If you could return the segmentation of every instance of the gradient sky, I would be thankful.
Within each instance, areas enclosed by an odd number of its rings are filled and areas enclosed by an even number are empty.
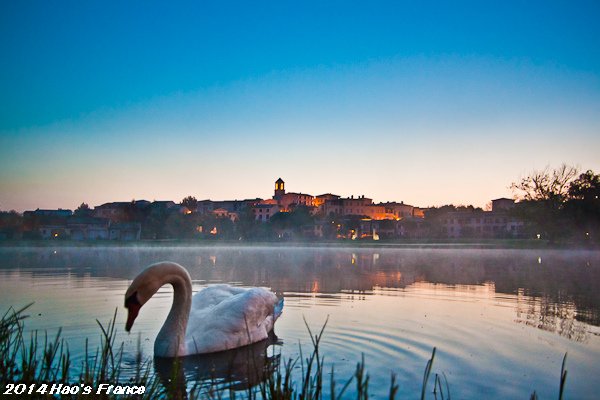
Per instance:
[[[0,209],[76,208],[82,201],[94,206],[107,202],[136,199],[180,201],[185,195],[215,199],[269,198],[278,177],[285,179],[287,190],[314,194],[365,195],[377,201],[403,201],[414,205],[471,204],[482,207],[493,198],[513,196],[507,186],[533,170],[567,163],[600,172],[600,5],[597,1],[447,2],[286,2],[190,2],[24,1],[0,2]]]

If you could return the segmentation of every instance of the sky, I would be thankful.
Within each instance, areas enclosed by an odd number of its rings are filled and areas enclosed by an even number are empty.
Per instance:
[[[595,1],[415,2],[290,1],[256,2],[214,1],[190,2],[30,1],[0,2],[0,209],[75,208],[84,201],[93,207],[106,202],[138,199],[179,201],[188,194],[203,199],[271,198],[276,178],[284,179],[288,191],[313,194],[364,195],[376,201],[400,201],[422,207],[448,204],[485,206],[491,199],[514,196],[508,186],[534,170],[565,163],[600,173],[600,3]]]

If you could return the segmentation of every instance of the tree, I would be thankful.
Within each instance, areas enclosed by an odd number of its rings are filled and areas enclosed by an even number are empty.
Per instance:
[[[183,199],[182,200],[180,204],[185,207],[194,212],[197,210],[197,204],[198,202],[196,198],[192,196],[188,196]]]
[[[84,202],[82,202],[78,208],[74,211],[74,215],[82,217],[85,216],[90,216],[91,214],[91,210],[88,204]]]
[[[127,222],[143,222],[147,215],[147,211],[141,207],[139,203],[133,198],[132,201],[125,205],[123,209],[123,220]]]
[[[547,166],[543,171],[534,170],[529,176],[523,177],[519,183],[513,182],[510,187],[515,192],[517,192],[517,198],[529,201],[546,201],[552,203],[553,206],[557,206],[563,202],[568,198],[570,184],[573,179],[578,173],[577,168],[563,163],[559,168],[551,169]]]
[[[20,238],[21,234],[23,230],[23,216],[14,210],[10,211],[0,211],[0,239],[4,238],[9,239],[13,239]]]
[[[591,170],[589,170],[584,173],[580,174],[578,178],[572,181],[569,187],[568,192],[571,199],[576,199],[591,202],[600,199],[600,175],[596,174]]]
[[[142,233],[142,237],[145,239],[163,239],[168,238],[165,228],[168,215],[166,208],[162,207],[152,207],[148,206],[143,210]]]
[[[205,225],[204,218],[198,214],[188,214],[170,213],[167,217],[164,223],[164,237],[171,239],[190,239],[197,238],[201,235],[197,227]]]
[[[258,237],[257,231],[259,225],[264,225],[256,220],[251,208],[246,207],[238,213],[239,217],[235,225],[237,234],[239,239],[254,239]]]
[[[283,233],[288,234],[291,232],[298,237],[302,236],[302,227],[314,224],[314,217],[310,215],[309,208],[303,205],[298,205],[293,208],[293,211],[289,212],[280,212],[274,215],[270,220],[268,225],[277,235],[281,235]]]
[[[573,221],[564,210],[565,204],[569,198],[569,191],[572,183],[578,172],[576,168],[563,163],[560,167],[551,170],[548,166],[542,171],[535,170],[529,175],[523,178],[517,183],[512,183],[511,187],[520,201],[513,210],[513,214],[527,222],[529,231],[551,241],[568,238],[573,231]]]
[[[593,171],[589,170],[579,176],[578,178],[571,182],[569,189],[569,195],[570,197],[565,206],[565,211],[569,217],[575,224],[573,235],[575,239],[584,240],[598,243],[600,240],[600,175],[596,174]]]

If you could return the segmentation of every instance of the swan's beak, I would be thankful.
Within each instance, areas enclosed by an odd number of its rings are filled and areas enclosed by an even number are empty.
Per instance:
[[[141,307],[139,306],[136,307],[135,305],[133,306],[128,307],[128,315],[125,327],[125,330],[129,333],[137,316]]]
[[[125,306],[128,310],[128,314],[125,329],[128,332],[130,332],[132,326],[139,313],[140,308],[141,310],[141,305],[137,299],[136,292],[125,301]]]

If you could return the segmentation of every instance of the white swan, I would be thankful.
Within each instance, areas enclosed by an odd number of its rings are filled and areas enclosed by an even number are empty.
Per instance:
[[[173,262],[161,262],[148,267],[133,280],[125,295],[125,307],[129,310],[125,329],[129,332],[142,306],[165,284],[172,284],[174,291],[174,297],[171,309],[154,343],[154,355],[158,357],[172,357],[221,351],[243,346],[266,339],[273,329],[275,321],[282,312],[283,299],[279,300],[275,294],[264,288],[256,288],[246,289],[222,284],[207,287],[192,297],[192,288],[190,276],[185,268]]]

